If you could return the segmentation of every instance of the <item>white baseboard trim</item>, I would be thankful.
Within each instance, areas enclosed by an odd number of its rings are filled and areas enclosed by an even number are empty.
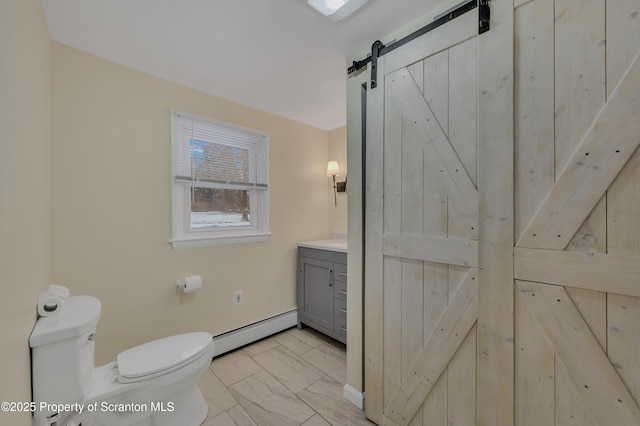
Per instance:
[[[343,394],[344,398],[353,404],[357,407],[362,410],[364,409],[364,392],[360,392],[351,386],[345,383],[343,390]]]
[[[297,310],[293,310],[264,320],[255,323],[214,337],[213,340],[215,348],[214,357],[220,355],[264,338],[297,325]]]

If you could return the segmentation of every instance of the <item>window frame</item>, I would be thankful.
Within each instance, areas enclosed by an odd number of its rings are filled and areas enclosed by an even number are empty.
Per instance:
[[[268,135],[264,132],[171,109],[171,153],[172,165],[171,169],[172,237],[169,241],[175,249],[215,246],[230,244],[259,242],[268,240],[271,234],[269,230],[269,200],[268,177]],[[264,151],[260,160],[267,168],[266,174],[267,184],[265,188],[258,188],[248,189],[251,220],[251,225],[230,227],[193,229],[191,225],[191,187],[208,187],[216,189],[236,189],[224,184],[209,183],[198,185],[198,180],[191,177],[191,181],[178,178],[177,167],[179,150],[184,155],[185,146],[177,131],[178,126],[182,126],[185,119],[211,126],[243,132],[249,135],[262,137],[260,143],[265,144]],[[205,141],[230,146],[236,146],[232,143],[225,144],[221,140]]]

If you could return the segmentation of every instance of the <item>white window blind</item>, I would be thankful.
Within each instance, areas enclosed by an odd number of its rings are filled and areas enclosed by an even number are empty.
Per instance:
[[[202,187],[245,189],[268,189],[268,146],[265,134],[252,130],[200,118],[173,110],[175,122],[173,127],[174,145],[174,176],[176,182],[197,184]]]

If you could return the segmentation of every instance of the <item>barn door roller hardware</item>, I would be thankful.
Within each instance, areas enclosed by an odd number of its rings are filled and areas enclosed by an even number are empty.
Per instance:
[[[478,5],[479,11],[478,9],[479,19],[479,34],[482,34],[490,29],[490,11],[489,0],[478,0]]]
[[[380,55],[381,57],[381,52],[384,47],[381,41],[377,40],[378,41],[374,42],[371,48],[371,54],[370,59],[371,57],[371,88],[377,87],[377,60]]]
[[[352,66],[348,68],[348,74],[358,71],[371,62],[371,88],[377,87],[377,59],[381,56],[431,31],[456,18],[478,7],[478,33],[482,34],[490,29],[490,8],[489,4],[490,0],[470,0],[462,3],[450,9],[435,17],[434,21],[401,39],[393,42],[386,46],[382,44],[379,40],[373,43],[371,50],[371,54],[364,59],[359,61],[353,61]]]

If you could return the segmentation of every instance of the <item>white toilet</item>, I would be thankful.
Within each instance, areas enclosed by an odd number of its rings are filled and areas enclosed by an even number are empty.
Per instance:
[[[209,410],[199,388],[199,379],[210,365],[214,352],[212,335],[202,332],[182,334],[146,343],[118,354],[117,361],[94,368],[94,337],[101,310],[101,302],[93,296],[77,296],[67,298],[59,312],[38,319],[29,340],[32,357],[32,383],[35,406],[33,425],[76,426],[192,426],[201,425]]]

